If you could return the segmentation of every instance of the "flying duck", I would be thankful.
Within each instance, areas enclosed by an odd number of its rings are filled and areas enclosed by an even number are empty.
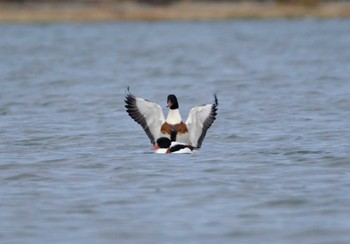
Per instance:
[[[153,149],[156,150],[153,152],[160,154],[172,153],[179,154],[189,154],[195,151],[193,146],[184,144],[185,143],[173,142],[169,138],[165,137],[160,137],[162,138],[158,138],[155,145]]]
[[[141,125],[153,145],[155,145],[157,139],[161,137],[165,137],[171,140],[189,145],[190,145],[198,150],[201,146],[207,131],[210,127],[216,118],[218,102],[216,95],[214,93],[214,103],[193,107],[190,111],[189,115],[185,123],[183,122],[180,114],[178,101],[176,96],[172,94],[168,95],[167,100],[167,106],[169,110],[167,118],[165,119],[161,106],[158,104],[142,98],[136,97],[131,94],[128,86],[125,100],[127,113],[139,124]]]

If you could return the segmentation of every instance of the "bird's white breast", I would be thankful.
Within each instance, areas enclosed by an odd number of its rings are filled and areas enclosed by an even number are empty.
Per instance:
[[[172,124],[172,125],[176,124],[181,123],[182,119],[178,109],[172,109],[174,110],[169,110],[169,111],[166,121],[168,124]]]

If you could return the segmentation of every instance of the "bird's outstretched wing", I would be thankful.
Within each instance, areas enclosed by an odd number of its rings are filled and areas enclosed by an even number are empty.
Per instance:
[[[189,138],[191,145],[195,147],[196,148],[200,148],[205,137],[207,131],[210,127],[216,118],[217,112],[218,101],[216,95],[214,94],[215,101],[213,104],[209,104],[192,108],[186,121],[186,124],[188,128],[189,134]]]
[[[156,140],[159,138],[160,133],[160,129],[165,120],[164,115],[162,109],[160,105],[142,98],[136,97],[129,92],[129,86],[126,95],[125,100],[127,112],[137,123],[141,125],[144,130],[149,138],[152,144],[154,145]]]

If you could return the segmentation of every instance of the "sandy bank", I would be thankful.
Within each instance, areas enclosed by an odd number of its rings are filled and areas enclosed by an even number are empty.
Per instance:
[[[248,18],[257,19],[286,18],[303,18],[307,17],[322,18],[350,18],[350,3],[321,4],[315,7],[296,5],[256,4],[246,3],[236,4],[232,3],[210,4],[197,3],[185,4],[178,4],[167,6],[159,6],[153,7],[128,3],[130,4],[117,4],[93,5],[51,4],[18,5],[4,4],[0,4],[0,22],[21,23],[26,23],[31,22],[36,23],[59,22],[86,22],[121,21],[141,21],[204,20],[239,19],[244,19]]]

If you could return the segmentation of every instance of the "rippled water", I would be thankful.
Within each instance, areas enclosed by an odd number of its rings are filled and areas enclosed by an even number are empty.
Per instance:
[[[350,47],[350,20],[303,20],[295,21],[268,21],[141,23],[29,25],[0,25],[0,220],[0,243],[260,243],[350,243],[350,237]],[[170,93],[177,94],[184,120],[192,106],[212,102],[214,92],[218,93],[219,105],[218,118],[208,132],[200,152],[196,155],[155,155],[151,153],[149,141],[141,128],[125,112],[123,99],[127,85],[135,95],[166,105],[166,96]]]

